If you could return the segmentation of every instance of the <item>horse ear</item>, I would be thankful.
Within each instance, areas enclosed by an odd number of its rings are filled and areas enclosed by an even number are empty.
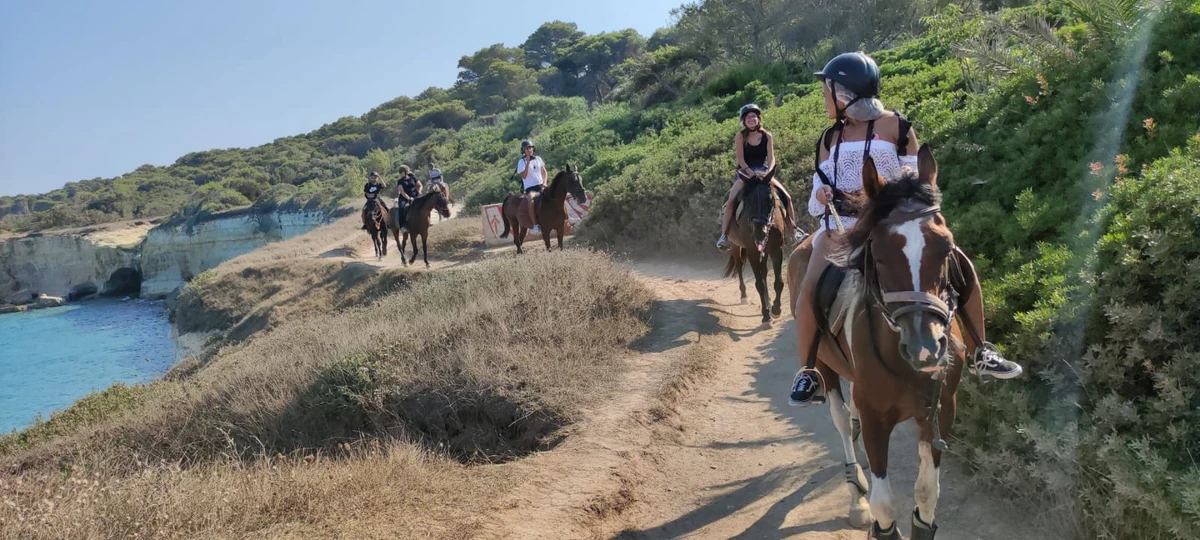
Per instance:
[[[864,190],[870,199],[875,199],[877,195],[882,189],[886,181],[880,177],[872,157],[867,157],[863,165],[862,177]]]
[[[933,155],[929,144],[925,143],[920,148],[918,152],[918,175],[921,182],[930,185],[937,186],[938,167],[937,163]]]
[[[566,163],[564,168],[564,172],[565,171],[569,172],[571,170],[571,166],[570,163]]]

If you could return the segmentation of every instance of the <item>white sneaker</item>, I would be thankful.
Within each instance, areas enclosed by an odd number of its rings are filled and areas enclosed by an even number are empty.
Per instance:
[[[531,232],[535,234],[540,234],[541,232],[540,226],[536,225],[530,229],[530,233]]]

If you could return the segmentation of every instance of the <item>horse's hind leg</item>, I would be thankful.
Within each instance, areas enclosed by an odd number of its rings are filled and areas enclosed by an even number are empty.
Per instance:
[[[771,255],[775,279],[774,284],[775,299],[772,306],[771,313],[773,317],[779,317],[781,314],[781,297],[784,287],[784,283],[782,269],[782,262],[783,257],[781,248],[773,251]]]
[[[558,248],[561,252],[564,248],[563,245],[564,235],[563,230],[559,229],[555,232],[557,232],[557,240]],[[565,222],[564,225],[565,228]]]
[[[744,281],[744,269],[747,252],[744,248],[737,248],[738,252],[737,259],[735,263],[735,267],[739,283],[740,299],[743,304],[747,301],[746,287]]]
[[[412,243],[413,250],[411,259],[409,260],[409,264],[414,264],[418,254],[417,235],[414,233],[410,233],[410,236]]]
[[[869,538],[881,540],[902,540],[897,528],[890,484],[887,474],[889,441],[895,422],[874,410],[861,409],[862,435],[871,471],[870,487],[868,499],[871,513],[875,521]]]
[[[842,393],[838,375],[823,364],[818,363],[817,367],[824,380],[832,420],[842,439],[845,452],[844,472],[850,499],[848,520],[851,526],[858,528],[869,528],[873,521],[870,507],[867,502],[868,484],[858,460],[851,419],[851,413]]]
[[[406,258],[405,252],[407,248],[407,244],[409,239],[409,232],[403,232],[403,239],[400,245],[399,252],[400,257],[403,265],[406,266],[409,264]]]

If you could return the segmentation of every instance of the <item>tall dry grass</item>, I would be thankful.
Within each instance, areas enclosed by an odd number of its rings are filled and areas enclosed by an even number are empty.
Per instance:
[[[51,430],[54,436],[9,446],[0,460],[0,482],[7,497],[0,509],[0,524],[10,537],[201,536],[327,536],[329,523],[349,523],[359,514],[393,524],[392,507],[423,536],[456,537],[466,533],[434,518],[480,505],[496,479],[463,473],[448,458],[470,463],[501,461],[554,445],[583,408],[610,394],[624,366],[623,350],[645,333],[651,293],[602,255],[580,251],[495,258],[461,270],[423,274],[406,289],[387,294],[367,306],[290,320],[239,344],[228,346],[190,373],[145,387],[131,406],[93,417],[69,430]],[[382,440],[371,457],[340,450],[344,444]],[[417,501],[394,500],[409,491]],[[296,456],[284,463],[266,456]]]

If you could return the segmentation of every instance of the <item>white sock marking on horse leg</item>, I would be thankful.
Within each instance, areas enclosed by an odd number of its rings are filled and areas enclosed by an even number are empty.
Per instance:
[[[920,459],[919,471],[914,490],[917,508],[923,521],[933,525],[935,508],[940,492],[939,469],[934,463],[931,444],[927,442],[921,441],[918,447]]]
[[[921,229],[922,220],[911,220],[893,227],[894,232],[905,237],[906,242],[903,248],[903,252],[908,261],[913,285],[913,291],[920,291],[920,266],[925,243],[924,235]]]
[[[889,529],[895,521],[889,479],[885,478],[879,478],[872,473],[871,477],[869,499],[870,507],[873,515],[878,524],[881,529]]]
[[[832,420],[843,441],[845,452],[845,463],[857,463],[855,448],[852,439],[852,429],[850,419],[850,411],[844,402],[840,391],[834,391],[826,388]]]

